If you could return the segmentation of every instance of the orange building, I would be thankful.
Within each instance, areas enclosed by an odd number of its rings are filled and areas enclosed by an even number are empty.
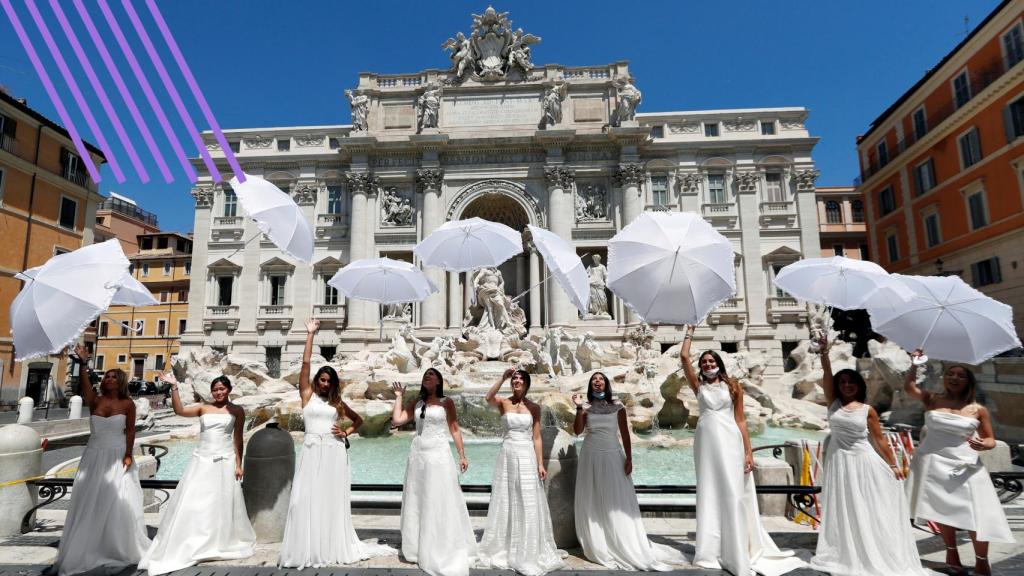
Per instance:
[[[130,256],[139,252],[138,239],[140,235],[159,232],[158,220],[156,215],[140,208],[133,199],[110,191],[110,197],[104,200],[97,208],[95,222],[95,242],[101,242],[114,238],[118,239],[125,254]]]
[[[1006,0],[934,67],[875,120],[865,135],[858,137],[857,144],[862,176],[858,190],[865,200],[871,258],[892,272],[923,275],[956,274],[983,292],[1013,307],[1018,334],[1024,326],[1024,170],[1024,0]]]
[[[817,187],[815,191],[817,204],[821,257],[841,256],[861,260],[871,260],[868,244],[864,202],[853,186],[842,186],[840,187]]]
[[[149,289],[159,304],[145,307],[113,306],[99,319],[94,365],[97,370],[120,368],[126,371],[132,379],[155,381],[160,375],[169,371],[172,356],[177,355],[180,335],[186,330],[193,241],[191,237],[172,232],[140,234],[137,238],[139,251],[129,257],[132,275]]]
[[[9,311],[11,303],[22,287],[22,282],[13,276],[18,272],[44,263],[53,256],[93,243],[93,228],[97,206],[103,198],[88,175],[66,130],[6,93],[0,92],[0,241],[0,355],[0,403],[16,403],[22,396],[32,396],[38,402],[45,397],[49,385],[51,399],[55,390],[62,390],[68,377],[65,356],[49,356],[15,363]],[[98,166],[106,160],[97,147],[86,143],[94,163]]]

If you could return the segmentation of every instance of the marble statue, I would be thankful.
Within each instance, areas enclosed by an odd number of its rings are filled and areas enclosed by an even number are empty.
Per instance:
[[[429,364],[436,368],[449,370],[454,367],[454,355],[456,351],[455,338],[448,336],[437,336],[427,345],[427,349],[421,353],[421,360],[423,364]]]
[[[420,366],[420,361],[415,351],[415,337],[409,339],[410,330],[399,329],[391,339],[391,345],[384,357],[385,362],[394,366],[399,372],[404,374],[418,370]],[[410,324],[406,324],[403,328],[407,326],[411,328]]]
[[[411,201],[409,198],[399,195],[397,191],[394,187],[388,187],[382,189],[380,197],[381,215],[381,222],[383,226],[413,226],[413,210]]]
[[[443,49],[452,51],[450,57],[452,61],[451,73],[455,76],[456,79],[461,80],[467,71],[473,71],[474,65],[474,58],[472,44],[460,30],[454,38],[449,38],[442,46]]]
[[[369,102],[369,98],[367,95],[350,90],[345,90],[345,94],[348,98],[350,102],[353,132],[362,132],[368,130]]]
[[[613,126],[621,126],[622,122],[634,120],[637,109],[642,99],[642,95],[629,78],[620,78],[613,83],[618,89],[618,99],[614,113],[613,122]]]
[[[589,184],[577,187],[576,202],[576,222],[599,221],[604,221],[608,219],[607,210],[607,194],[603,186],[598,184]]]
[[[441,101],[442,87],[432,84],[418,97],[416,102],[417,112],[417,131],[419,132],[426,128],[436,128],[438,124]]]
[[[513,30],[507,12],[498,13],[493,7],[489,7],[482,15],[473,14],[472,30],[468,38],[461,31],[442,44],[442,49],[449,51],[452,66],[447,84],[452,84],[463,81],[469,72],[474,78],[484,81],[495,81],[507,79],[514,70],[520,71],[523,80],[534,67],[531,58],[531,45],[541,42],[541,38],[525,32],[521,29]]]
[[[608,272],[606,266],[602,264],[601,257],[598,253],[592,256],[592,263],[587,270],[590,295],[590,299],[588,307],[588,317],[599,317],[610,318],[607,294],[607,284]]]
[[[511,319],[505,291],[503,275],[495,268],[483,268],[474,276],[473,285],[476,296],[476,303],[483,311],[476,325],[479,329],[493,328],[500,332],[504,332],[511,323]]]
[[[411,318],[412,308],[412,303],[399,303],[395,304],[384,304],[384,319],[392,319],[407,320]]]
[[[582,371],[587,372],[605,367],[604,350],[595,339],[595,334],[591,331],[587,331],[577,338],[576,357]]]
[[[547,85],[542,101],[542,109],[543,113],[542,124],[544,128],[562,123],[562,104],[567,94],[567,85],[562,82]]]

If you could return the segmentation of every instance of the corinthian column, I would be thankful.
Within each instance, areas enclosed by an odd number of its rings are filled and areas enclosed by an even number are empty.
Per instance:
[[[561,237],[571,244],[571,235],[574,212],[571,199],[571,192],[575,177],[575,171],[561,166],[546,166],[544,172],[548,190],[548,218],[549,230]],[[557,286],[549,286],[549,292],[550,296],[549,301],[550,308],[549,321],[550,326],[566,326],[573,321],[575,308],[563,290]]]
[[[374,215],[367,210],[368,196],[375,193],[376,182],[372,174],[364,172],[351,172],[345,175],[352,200],[350,235],[350,261],[362,259],[370,257],[373,246],[369,244],[368,239],[372,238],[372,223]],[[371,322],[377,317],[372,312],[375,304],[367,301],[352,299],[347,299],[347,314],[349,327],[353,328],[372,329]]]
[[[441,185],[443,181],[443,170],[436,168],[423,168],[418,170],[416,176],[417,188],[423,195],[423,215],[422,236],[425,237],[443,224],[444,218],[441,197]],[[431,329],[442,329],[445,324],[445,271],[435,267],[427,267],[424,271],[429,280],[438,288],[438,292],[428,297],[421,305],[422,316],[421,321],[421,327]]]
[[[622,213],[622,229],[633,221],[643,212],[643,204],[641,194],[640,184],[644,176],[642,165],[635,163],[623,163],[614,175],[615,184],[621,189]],[[639,320],[631,308],[623,305],[625,324],[636,324]]]

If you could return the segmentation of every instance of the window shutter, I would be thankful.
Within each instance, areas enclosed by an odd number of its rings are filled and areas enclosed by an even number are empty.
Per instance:
[[[1001,282],[1001,271],[1000,266],[999,257],[993,257],[991,260],[992,274],[994,283],[998,283]]]
[[[933,188],[937,185],[937,178],[936,180],[934,161],[930,158],[927,164],[927,169],[929,173],[929,179],[930,187]]]
[[[979,263],[971,263],[971,286],[975,287],[979,286]]]
[[[1007,142],[1012,142],[1015,138],[1015,129],[1013,125],[1013,117],[1010,105],[1004,107],[1002,111],[1003,113],[1004,128],[1007,140]]]

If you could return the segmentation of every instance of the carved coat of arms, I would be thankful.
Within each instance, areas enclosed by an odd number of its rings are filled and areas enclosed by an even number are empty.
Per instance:
[[[460,31],[454,38],[449,38],[441,47],[449,51],[452,62],[450,83],[463,81],[467,72],[484,81],[494,81],[508,79],[510,72],[519,70],[524,78],[534,67],[531,61],[530,45],[541,42],[541,38],[524,32],[521,28],[513,30],[511,21],[508,17],[508,12],[498,12],[490,7],[481,15],[473,14],[472,32],[468,38]]]

